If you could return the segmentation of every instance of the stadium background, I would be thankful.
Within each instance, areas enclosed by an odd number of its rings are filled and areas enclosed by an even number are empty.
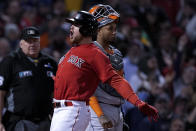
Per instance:
[[[157,107],[161,116],[157,123],[148,123],[145,116],[142,116],[132,105],[125,103],[122,108],[126,121],[129,125],[131,131],[147,130],[160,131],[174,131],[179,128],[182,131],[192,131],[196,130],[196,0],[10,0],[8,1],[0,0],[0,61],[10,52],[17,49],[21,31],[25,26],[36,26],[40,28],[41,32],[41,47],[43,51],[54,57],[57,61],[70,49],[69,36],[69,29],[70,25],[64,21],[66,17],[71,17],[79,10],[87,10],[93,5],[101,3],[111,5],[114,9],[120,13],[121,17],[118,25],[116,42],[111,44],[121,50],[124,56],[125,72],[125,77],[130,83],[140,98]]]

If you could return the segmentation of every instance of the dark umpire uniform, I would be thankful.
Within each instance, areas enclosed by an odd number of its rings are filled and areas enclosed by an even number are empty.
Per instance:
[[[0,65],[0,90],[6,91],[5,102],[6,113],[4,114],[2,122],[5,127],[6,131],[32,131],[42,130],[44,131],[49,130],[50,122],[49,117],[48,117],[52,110],[52,99],[53,87],[54,83],[52,78],[55,74],[57,69],[57,63],[53,59],[46,55],[40,52],[38,59],[33,59],[24,54],[21,48],[16,51],[12,53],[3,60]],[[29,28],[26,30],[34,30],[35,34],[33,35],[40,35],[36,33],[36,28]],[[27,126],[27,130],[24,127]]]

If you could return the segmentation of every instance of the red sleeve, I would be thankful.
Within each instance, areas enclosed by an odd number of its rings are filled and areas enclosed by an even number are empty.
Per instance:
[[[114,88],[115,88],[118,93],[125,99],[136,106],[137,106],[137,102],[140,101],[140,100],[136,94],[133,90],[131,86],[124,78],[117,74],[113,76],[112,76],[110,80],[108,80],[108,83]]]
[[[108,80],[114,75],[116,74],[116,73],[111,64],[108,58],[105,54],[100,51],[97,51],[97,53],[93,59],[92,66],[94,70],[98,76],[99,78],[102,82],[103,83],[104,83]]]
[[[116,72],[112,66],[107,56],[101,52],[98,51],[93,60],[93,67],[95,71],[98,75],[99,79],[103,82],[102,83],[108,82],[113,88],[115,88],[118,93],[127,100],[131,103],[135,105],[136,105],[137,102],[140,101],[138,97],[134,91],[133,90],[129,83],[122,77],[116,73]]]

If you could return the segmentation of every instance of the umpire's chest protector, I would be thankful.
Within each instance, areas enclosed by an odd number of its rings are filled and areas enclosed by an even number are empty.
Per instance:
[[[41,109],[44,109],[43,105],[44,106],[48,107],[52,92],[53,92],[53,87],[54,83],[52,77],[54,75],[55,75],[57,69],[57,65],[55,61],[47,56],[40,53],[40,57],[35,62],[31,60],[26,56],[24,54],[21,50],[16,51],[18,52],[13,53],[9,56],[1,63],[0,76],[4,78],[4,80],[1,86],[0,85],[0,89],[6,90],[8,91],[7,96],[7,107],[9,111],[14,112],[20,112],[27,111],[23,113],[31,114],[33,112],[41,112]],[[46,111],[47,113],[47,108]]]

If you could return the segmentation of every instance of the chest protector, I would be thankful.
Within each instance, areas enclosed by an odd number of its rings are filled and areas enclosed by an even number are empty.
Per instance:
[[[109,51],[107,53],[104,49],[100,44],[95,41],[94,44],[102,50],[102,52],[108,56],[113,68],[117,71],[118,74],[122,76],[124,75],[123,68],[123,57],[120,51],[114,47],[110,45],[109,47]],[[101,89],[102,89],[109,94],[116,97],[121,97],[119,93],[117,93],[115,89],[110,86],[109,84],[105,83],[100,83],[99,85]]]

